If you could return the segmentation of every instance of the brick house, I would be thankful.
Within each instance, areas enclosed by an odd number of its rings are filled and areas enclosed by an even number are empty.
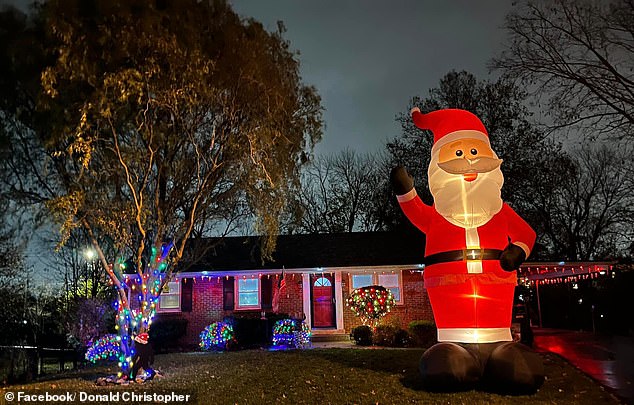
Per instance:
[[[199,263],[178,274],[162,293],[158,307],[158,320],[184,318],[188,320],[186,336],[181,340],[184,345],[197,344],[199,334],[206,326],[227,316],[244,317],[260,317],[274,312],[274,299],[283,278],[285,285],[275,312],[305,318],[314,336],[347,334],[361,322],[345,304],[352,289],[379,283],[392,291],[398,303],[386,318],[399,323],[405,328],[411,320],[433,320],[431,306],[424,288],[422,269],[425,236],[419,233],[374,232],[312,235],[283,235],[279,237],[272,261],[262,262],[259,252],[259,239],[255,237],[230,237],[219,240],[209,240],[208,243],[218,242]]]

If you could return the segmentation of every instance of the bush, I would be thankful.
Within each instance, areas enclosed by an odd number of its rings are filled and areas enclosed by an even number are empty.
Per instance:
[[[199,345],[202,350],[230,350],[236,341],[235,335],[233,327],[230,323],[220,322],[215,322],[208,326],[201,332]]]
[[[368,346],[372,344],[372,337],[373,333],[371,328],[366,325],[362,325],[354,328],[351,333],[351,336],[357,345]]]
[[[118,335],[112,334],[108,334],[93,342],[89,342],[90,345],[85,354],[85,359],[93,363],[102,360],[116,360],[119,358],[121,349],[121,339]]]
[[[377,326],[374,332],[373,341],[376,346],[396,347],[404,347],[408,346],[410,338],[408,332],[398,326],[388,324],[386,325],[381,325]]]
[[[420,347],[430,347],[437,342],[437,332],[436,327],[433,321],[425,320],[417,320],[409,323],[408,327],[409,333],[411,337],[411,342],[413,346]]]
[[[249,348],[266,347],[270,341],[270,328],[267,321],[262,320],[258,317],[238,317],[229,319],[233,326],[235,332],[235,336],[240,348],[244,349]]]
[[[360,317],[364,323],[371,323],[374,327],[378,323],[380,319],[388,314],[395,303],[394,298],[390,290],[378,285],[370,285],[372,286],[361,287],[353,290],[346,301],[346,305],[350,307],[354,312],[356,316]]]
[[[272,335],[273,335],[272,340],[273,346],[286,346],[298,348],[304,348],[310,346],[310,339],[311,333],[304,321],[287,318],[276,321],[274,325]]]
[[[152,324],[149,332],[150,338],[150,343],[152,343],[153,347],[156,352],[165,352],[176,349],[178,346],[178,340],[185,335],[188,322],[187,319],[177,318],[173,319],[162,319]]]

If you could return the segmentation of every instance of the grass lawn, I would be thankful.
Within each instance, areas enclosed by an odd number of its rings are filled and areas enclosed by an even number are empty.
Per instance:
[[[412,403],[451,404],[619,404],[618,400],[591,379],[555,355],[544,355],[547,380],[537,394],[530,396],[507,396],[475,391],[446,394],[423,392],[417,368],[423,350],[312,349],[301,351],[277,351],[253,350],[223,353],[190,353],[158,355],[154,365],[165,373],[165,377],[148,383],[114,387],[98,387],[93,383],[97,377],[116,373],[116,366],[89,367],[81,371],[59,375],[50,380],[3,388],[2,398],[7,391],[24,391],[31,395],[40,392],[72,392],[107,393],[114,390],[165,393],[174,392],[193,395],[193,403],[208,404],[400,404]]]

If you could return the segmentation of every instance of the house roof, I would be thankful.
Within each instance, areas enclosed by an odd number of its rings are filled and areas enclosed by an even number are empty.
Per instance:
[[[423,233],[408,231],[404,232],[366,232],[325,234],[279,235],[272,261],[262,261],[260,253],[260,237],[227,237],[220,239],[210,238],[193,242],[214,245],[196,264],[187,268],[186,272],[213,271],[233,271],[263,269],[295,269],[364,266],[406,265],[423,263],[425,240]]]

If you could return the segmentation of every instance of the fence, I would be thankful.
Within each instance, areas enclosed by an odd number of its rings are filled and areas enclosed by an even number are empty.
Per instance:
[[[81,353],[71,349],[66,349],[46,348],[30,346],[0,346],[0,382],[7,384],[19,382],[27,382],[48,373],[59,372],[70,369],[68,366],[72,365],[72,369],[76,369],[82,358]]]

